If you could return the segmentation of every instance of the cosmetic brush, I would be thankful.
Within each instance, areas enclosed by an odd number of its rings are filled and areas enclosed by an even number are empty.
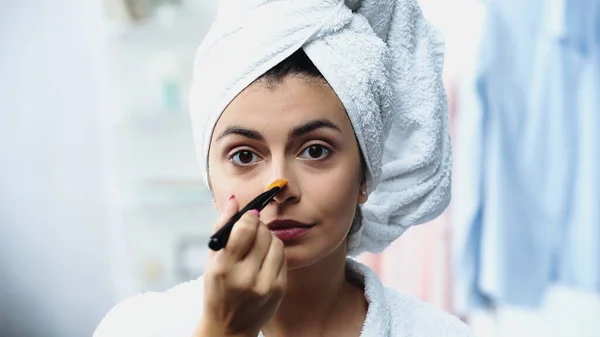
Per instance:
[[[214,234],[211,237],[208,244],[210,249],[217,251],[225,247],[228,241],[232,229],[234,225],[241,217],[246,212],[254,209],[260,212],[277,194],[288,182],[286,179],[278,179],[270,184],[267,188],[267,191],[262,193],[245,206],[242,210],[238,211],[229,221]]]

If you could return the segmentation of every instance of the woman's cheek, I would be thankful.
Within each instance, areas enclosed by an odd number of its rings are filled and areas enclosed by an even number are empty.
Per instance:
[[[333,219],[342,220],[349,212],[353,213],[356,206],[356,197],[352,196],[352,190],[347,182],[332,185],[322,184],[319,186],[310,194],[312,203],[316,205],[320,210],[323,216],[329,219]]]

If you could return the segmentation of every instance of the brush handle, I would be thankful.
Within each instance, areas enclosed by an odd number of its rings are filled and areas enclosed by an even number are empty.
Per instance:
[[[217,251],[225,247],[227,243],[232,230],[233,226],[241,217],[245,212],[238,212],[222,227],[213,235],[211,237],[209,241],[209,248],[213,250],[213,251]]]
[[[227,243],[232,230],[235,223],[241,218],[243,214],[250,210],[255,209],[260,212],[275,196],[280,189],[279,187],[275,187],[270,190],[261,194],[253,200],[241,210],[234,215],[231,219],[214,234],[210,238],[208,246],[214,251],[217,251],[224,248]]]

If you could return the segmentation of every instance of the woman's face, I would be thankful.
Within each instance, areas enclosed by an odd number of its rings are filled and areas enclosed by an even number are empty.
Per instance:
[[[260,213],[260,220],[268,226],[277,220],[292,220],[311,227],[300,236],[284,241],[289,270],[312,265],[338,249],[345,249],[345,238],[351,226],[357,204],[367,200],[360,193],[364,186],[358,145],[349,119],[341,103],[334,92],[326,83],[297,76],[289,76],[281,83],[271,87],[259,82],[254,83],[239,94],[224,111],[215,127],[211,141],[209,160],[209,173],[216,204],[219,209],[231,194],[235,194],[241,208],[264,190],[273,181],[281,178],[289,181],[285,189]]]

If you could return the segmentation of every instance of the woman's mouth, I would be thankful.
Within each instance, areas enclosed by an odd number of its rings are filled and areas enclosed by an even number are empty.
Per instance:
[[[276,236],[283,241],[289,241],[300,237],[308,233],[312,225],[311,225],[288,219],[283,219],[281,220],[275,220],[269,223],[267,226],[273,233]]]

